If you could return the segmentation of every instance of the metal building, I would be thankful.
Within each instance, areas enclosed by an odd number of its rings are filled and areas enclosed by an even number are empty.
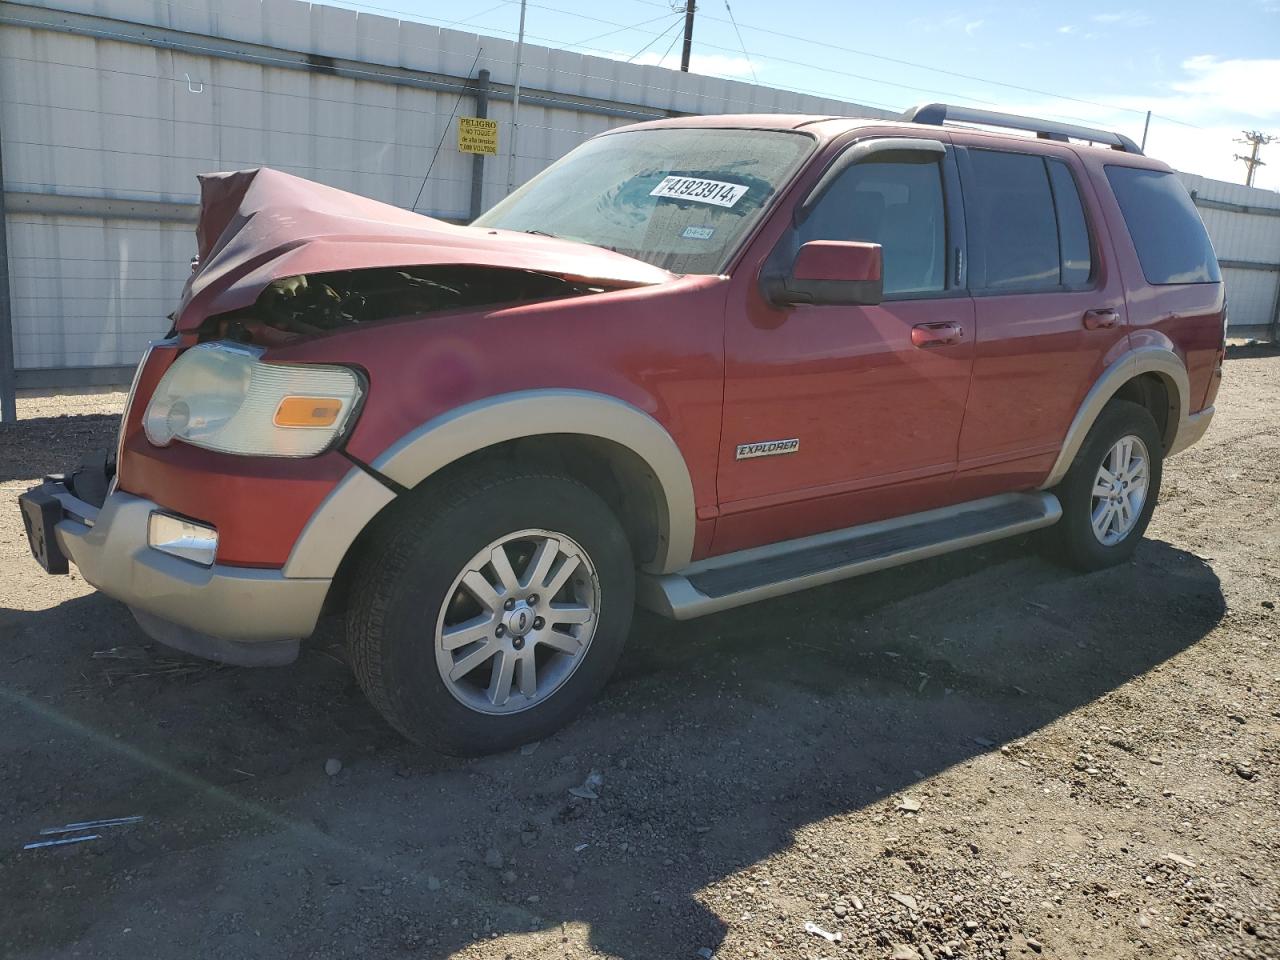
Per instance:
[[[1280,328],[1280,193],[1206,178],[1190,174],[1179,174],[1197,206],[1214,244],[1226,285],[1229,320],[1232,335],[1276,338]]]

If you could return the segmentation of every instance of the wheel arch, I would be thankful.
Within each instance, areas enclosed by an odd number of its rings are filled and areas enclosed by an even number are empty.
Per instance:
[[[1161,432],[1166,455],[1176,451],[1178,435],[1188,421],[1190,386],[1186,369],[1181,359],[1171,351],[1161,347],[1147,346],[1128,351],[1105,369],[1084,398],[1069,428],[1057,458],[1041,489],[1053,488],[1063,479],[1097,419],[1107,404],[1118,397],[1133,400],[1151,411]]]
[[[407,433],[370,464],[374,471],[402,487],[413,489],[450,468],[484,456],[521,455],[564,469],[600,494],[617,511],[621,502],[630,508],[619,519],[648,555],[640,559],[646,571],[668,573],[690,563],[696,518],[692,482],[683,456],[671,435],[651,415],[615,397],[580,390],[530,390],[490,397],[448,412]],[[388,487],[357,467],[330,494],[299,537],[284,568],[285,576],[335,576],[345,556],[371,521],[397,498]],[[535,423],[553,426],[553,430],[530,430]]]

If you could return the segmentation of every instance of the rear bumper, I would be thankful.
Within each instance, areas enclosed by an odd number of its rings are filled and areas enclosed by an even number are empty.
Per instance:
[[[1201,440],[1208,429],[1214,415],[1215,409],[1212,405],[1196,413],[1189,414],[1180,426],[1172,445],[1166,454],[1166,458],[1180,453]]]
[[[30,513],[33,504],[42,503],[46,517],[51,513],[52,543],[43,543],[47,570],[59,573],[67,558],[76,565],[88,583],[132,608],[144,629],[158,640],[206,656],[231,662],[274,662],[281,657],[262,657],[262,652],[236,657],[237,649],[246,645],[288,641],[296,654],[296,640],[309,636],[314,630],[331,583],[331,578],[288,578],[279,570],[243,568],[216,564],[207,567],[154,549],[147,543],[150,513],[161,509],[155,502],[122,492],[111,493],[99,509],[77,498],[63,482],[52,480],[22,496],[24,512]]]

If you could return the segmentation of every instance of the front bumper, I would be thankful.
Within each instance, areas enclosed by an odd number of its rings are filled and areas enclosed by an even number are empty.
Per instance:
[[[280,571],[218,565],[208,567],[155,550],[148,543],[149,516],[161,507],[149,500],[118,491],[109,495],[100,509],[80,499],[61,479],[51,479],[19,497],[33,552],[49,572],[65,572],[68,559],[76,565],[87,582],[130,607],[145,631],[161,642],[210,658],[238,663],[284,663],[296,656],[298,639],[308,637],[314,630],[331,583],[331,578],[289,578]]]

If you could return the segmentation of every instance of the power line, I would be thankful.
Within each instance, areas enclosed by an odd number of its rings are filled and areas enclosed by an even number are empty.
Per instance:
[[[934,66],[819,40],[751,24],[741,24],[745,28],[776,37],[918,69],[1036,95],[1098,107],[1108,110],[1144,115],[1146,110],[1056,93],[1027,86]],[[765,54],[757,54],[758,58],[923,93],[967,100],[990,106],[1002,106],[999,102],[976,97],[904,84]],[[615,26],[623,26],[612,21],[545,4],[530,2],[529,6],[555,13]],[[731,25],[737,34],[741,50],[746,53],[738,23],[726,1],[729,20],[704,13],[704,18]],[[1203,126],[1154,112],[1155,117],[1185,127],[1204,130]],[[734,53],[739,52],[732,48],[703,41],[702,46],[721,51]],[[413,18],[419,17],[411,12],[383,7],[371,7]],[[657,0],[632,0],[637,3],[653,7],[666,6]],[[1087,123],[1095,122],[1089,119],[1060,114],[1062,118]],[[536,37],[548,43],[558,44],[553,38]],[[758,83],[753,65],[748,57],[751,73]],[[782,88],[808,92],[801,88]],[[830,94],[814,93],[820,97]],[[518,0],[505,0],[510,4]]]
[[[678,31],[673,37],[667,48],[658,62],[659,67],[667,58],[674,48],[676,41],[682,36]]]
[[[867,51],[805,37],[752,24],[743,24],[746,29],[776,37],[814,45],[844,53],[848,53],[895,64],[994,85],[1045,96],[1098,106],[1112,106],[1085,99],[1057,94],[1021,85],[1000,81]],[[736,29],[739,25],[734,21],[707,15],[708,20],[732,24]],[[653,0],[632,0],[638,3],[653,6],[659,5]],[[1116,108],[1128,110],[1133,108]],[[1131,110],[1140,113],[1145,111]]]
[[[546,65],[541,68],[544,72],[579,79],[601,80],[615,86],[636,87],[650,93],[683,94],[689,91],[675,88],[657,87],[643,80],[627,80],[614,75],[604,75],[564,69]],[[185,82],[172,77],[166,77],[45,59],[10,57],[11,60],[40,65],[51,65],[176,82]],[[255,87],[243,87],[232,84],[203,81],[205,85],[275,96],[301,96],[308,99],[339,104],[349,103],[344,100],[261,90]],[[389,75],[379,70],[348,67],[344,71],[353,75],[352,79],[386,83]],[[440,47],[434,47],[402,41],[390,41],[393,45],[420,52],[453,55],[458,51]],[[735,103],[750,107],[758,107],[757,100],[703,93],[703,97],[726,104]],[[217,48],[191,44],[183,48],[183,52],[218,57],[221,51]],[[131,42],[134,38],[127,34],[95,29],[92,35],[100,38]],[[833,99],[829,93],[776,84],[775,88]],[[296,67],[298,61],[280,57],[264,57],[260,60],[269,66],[276,62],[283,66]],[[39,29],[46,27],[41,21],[10,19],[11,24]],[[227,12],[226,16],[284,26],[285,22],[268,18],[261,20]],[[489,56],[482,58],[486,63],[498,65],[513,65],[513,60]],[[199,9],[168,0],[153,0],[168,7],[191,10]],[[901,111],[901,106],[891,106],[867,100],[866,105]],[[529,38],[555,44],[560,42],[528,33]],[[494,28],[491,33],[514,36],[513,32]],[[616,59],[616,51],[597,51],[612,59]],[[372,7],[390,12],[400,12],[382,7]],[[599,22],[598,18],[575,15]],[[517,0],[505,0],[508,6]],[[636,102],[635,107],[645,106]],[[382,108],[372,104],[370,108]],[[662,33],[654,39],[661,39]],[[567,45],[560,43],[561,48]]]
[[[641,27],[663,20],[672,15],[669,11],[667,14],[661,15],[629,26],[625,26],[602,33],[570,45],[571,46],[584,46],[600,39],[622,32],[635,30]]]
[[[930,95],[961,99],[989,106],[1001,106],[998,102],[967,95],[880,79],[876,77],[823,67],[810,63],[764,54],[756,54],[759,58],[845,77]],[[627,26],[616,21],[577,12],[543,3],[528,2],[527,7],[573,17],[609,26],[622,28]],[[430,19],[409,11],[363,3],[349,3],[350,6],[401,14],[413,20],[421,21]],[[564,43],[557,39],[526,33],[526,37],[561,47],[582,45]],[[738,49],[703,41],[701,46],[728,53],[737,53]],[[511,31],[493,28],[492,32],[511,36]],[[585,48],[608,56],[612,55],[612,51],[604,51],[593,48]],[[647,0],[634,0],[652,6],[664,6]],[[159,0],[159,2],[174,5],[172,0]],[[655,41],[666,34],[664,30],[661,35],[654,35]],[[722,18],[712,18],[726,23]],[[633,28],[642,33],[649,32]]]
[[[751,24],[742,24],[745,28],[776,37],[905,66],[1056,99],[1070,101],[1110,110],[1144,115],[1146,110],[1061,94],[849,47]],[[922,93],[953,99],[961,99],[989,106],[1003,106],[998,102],[977,97],[883,80],[879,78],[816,66],[815,64],[757,53],[758,58]],[[513,5],[520,0],[500,0],[498,5],[459,20],[443,20],[400,8],[354,0],[342,0],[344,6],[357,10],[368,10],[400,16],[410,21],[446,26],[461,24],[504,6]],[[529,2],[528,6],[621,29],[639,29],[613,21],[545,4]],[[616,57],[616,51],[608,51],[528,33],[529,38],[555,47],[583,49],[607,57]],[[229,16],[259,24],[270,23],[293,26],[274,19],[223,12],[221,16]],[[830,92],[772,84],[773,87],[835,99]],[[1188,128],[1204,130],[1203,126],[1162,114],[1152,114],[1160,119]],[[154,0],[163,5],[205,13],[205,9],[167,0]],[[737,49],[702,41],[702,46],[730,53],[738,53]],[[636,3],[652,7],[666,8],[667,4],[654,0],[631,0]],[[391,41],[394,45],[412,49],[432,49],[405,41]],[[1097,121],[1057,113],[1058,118],[1088,123]],[[866,104],[900,111],[901,105],[892,107],[859,97]],[[714,21],[739,27],[735,21],[704,14]],[[511,36],[512,31],[486,27],[490,33]],[[576,74],[548,67],[549,72]],[[489,62],[506,63],[511,61],[486,58]]]
[[[627,59],[626,63],[631,63],[644,53],[657,42],[663,38],[666,34],[670,33],[681,25],[682,20],[674,20],[662,33],[655,36],[651,39],[637,52]]]
[[[848,53],[870,57],[913,67],[998,85],[1053,98],[1075,101],[1114,110],[1138,113],[1144,112],[1133,108],[1112,105],[1086,99],[1054,94],[1032,88],[989,79],[885,56],[769,29],[747,25],[748,29]],[[952,92],[914,86],[855,73],[817,66],[813,64],[758,53],[759,58],[864,81],[952,99],[962,99],[989,106],[1001,106],[997,102],[967,95],[957,95]],[[626,29],[649,32],[639,28],[543,4],[529,3],[537,8],[615,27],[619,30]],[[402,15],[411,20],[422,22],[432,20],[419,14],[381,5],[351,2],[348,6]],[[569,44],[550,38],[527,34],[531,38],[556,46],[591,50],[611,57],[617,54],[613,51],[602,51],[579,44]],[[818,91],[807,88],[775,84],[771,87],[836,100],[831,91]],[[389,43],[408,49],[441,52],[453,52],[405,41],[396,40]],[[589,74],[547,66],[547,72],[585,78],[591,78]],[[900,110],[902,105],[887,105],[858,95],[858,100],[869,106],[877,106],[892,110]],[[241,14],[224,13],[224,16],[231,16],[259,23],[283,23],[277,20],[247,17]],[[1157,114],[1160,118],[1176,124],[1197,129],[1205,129],[1197,125],[1164,115]],[[157,2],[174,8],[195,10],[199,9],[170,0],[157,0]],[[472,19],[505,5],[512,5],[517,0],[503,0],[498,5],[467,18]],[[715,97],[725,103],[738,102],[745,104],[754,104],[753,100],[728,97]],[[634,86],[647,86],[613,77],[602,77],[613,83]],[[736,53],[737,49],[703,42],[706,47]],[[486,61],[497,64],[508,64],[512,61],[487,56]],[[1059,118],[1091,123],[1096,121],[1059,114]],[[652,0],[633,0],[638,3],[650,6],[665,6]],[[510,34],[510,32],[496,28],[485,28],[496,34]],[[362,71],[372,79],[379,79],[377,71]],[[655,41],[659,40],[669,32],[665,30],[653,36]],[[447,25],[464,22],[459,20],[437,22]],[[712,17],[713,20],[730,23],[735,26],[734,22]],[[42,24],[32,21],[30,25],[38,28]],[[679,92],[675,91],[658,91],[654,92]],[[754,64],[751,68],[754,74]]]
[[[821,47],[843,53],[857,55],[909,67],[1042,96],[1120,111],[1138,114],[1146,114],[1144,109],[1126,107],[1068,95],[1058,94],[1035,88],[925,64],[832,43],[751,24],[740,24],[743,28],[776,37]],[[729,20],[705,14],[705,18],[717,22],[730,24],[738,32],[739,26],[731,11]],[[1160,114],[1153,114],[1165,120],[1197,129],[1206,129],[1197,125]],[[632,0],[637,3],[649,6],[661,6],[656,0]],[[760,54],[763,59],[781,59],[765,54]]]
[[[1054,94],[1036,89],[991,80],[870,53],[767,29],[748,26],[761,32],[858,55],[864,55],[921,69],[931,70],[980,82],[1000,85],[1039,95],[1111,109],[1144,114],[1143,110],[1116,106],[1086,99]],[[953,91],[922,87],[913,85],[767,54],[757,54],[759,58],[834,75],[946,98],[950,100],[960,99],[992,107],[1003,106],[999,102],[965,94],[957,94]],[[615,26],[623,26],[613,21],[541,3],[529,2],[529,7]],[[702,46],[730,53],[738,53],[737,49],[703,41]],[[1058,113],[1059,118],[1085,123],[1094,123],[1088,119]],[[661,6],[652,0],[634,0],[650,6]],[[553,44],[557,41],[541,37],[539,38]],[[730,22],[719,18],[711,18],[720,22]]]
[[[13,61],[43,66],[53,66],[178,83],[187,82],[177,78],[47,59],[11,57]],[[202,82],[207,87],[220,88],[269,97],[281,97],[344,105],[350,104],[347,100],[263,89],[259,86],[251,87],[207,80]],[[634,81],[556,68],[548,65],[545,72],[583,79],[606,80],[615,85],[643,88],[648,93],[678,93],[687,92],[672,88],[657,87],[638,79]],[[751,110],[760,109],[756,99],[703,93],[704,98],[726,104],[739,104]],[[390,76],[380,70],[346,68],[356,81],[386,82]],[[773,83],[771,88],[838,101],[830,92]],[[903,107],[859,97],[861,105],[881,108],[899,113]],[[436,114],[432,111],[421,111],[399,106],[394,107],[372,104],[369,109]],[[191,45],[186,51],[216,57],[219,51],[215,48]],[[294,68],[298,62],[285,58],[262,57],[267,66],[276,63]],[[484,62],[495,64],[510,64],[514,61],[482,55]],[[416,49],[428,52],[449,52],[441,48],[431,48],[414,45]],[[126,39],[125,35],[102,32],[102,37]],[[661,39],[664,34],[657,34],[644,49]],[[1059,115],[1060,119],[1078,120],[1087,123],[1092,121]],[[461,82],[457,87],[459,94],[466,89]],[[170,0],[158,0],[175,5]],[[672,27],[680,25],[678,19]],[[643,50],[632,57],[638,57]],[[987,104],[991,101],[978,101]]]
[[[455,115],[463,99],[469,91],[463,91],[456,99],[448,120],[444,126],[439,139],[413,203],[410,207],[410,211],[416,211],[417,205],[445,140],[451,127]],[[468,71],[467,76],[469,80],[483,51],[483,47],[479,47]]]
[[[514,0],[500,0],[500,2],[477,13],[462,19],[447,21],[444,25],[449,26],[464,25],[511,4]]]
[[[725,6],[736,34],[744,56],[751,71],[753,81],[758,85],[759,83],[754,66],[748,53],[737,23],[730,6],[728,0],[725,0]]]

